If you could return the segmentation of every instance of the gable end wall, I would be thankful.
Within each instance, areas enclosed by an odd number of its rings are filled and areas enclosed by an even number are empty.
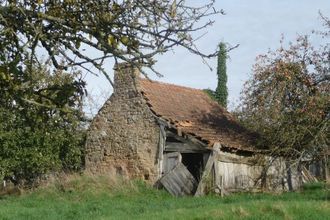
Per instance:
[[[106,174],[115,176],[117,175],[122,177],[131,179],[135,178],[144,179],[150,182],[155,182],[157,177],[157,163],[156,158],[159,140],[159,127],[156,121],[139,90],[139,84],[137,79],[138,71],[128,66],[118,67],[115,70],[115,84],[114,93],[104,105],[92,122],[89,129],[86,144],[86,153],[85,162],[86,170],[95,174]]]

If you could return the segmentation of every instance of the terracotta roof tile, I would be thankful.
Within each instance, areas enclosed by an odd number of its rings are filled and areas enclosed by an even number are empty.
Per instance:
[[[231,114],[214,101],[202,90],[153,81],[145,79],[139,79],[139,83],[141,92],[145,98],[150,108],[156,116],[160,117],[174,124],[176,128],[181,130],[184,133],[193,135],[197,137],[210,145],[217,142],[229,148],[253,151],[253,135],[240,125],[237,122]]]

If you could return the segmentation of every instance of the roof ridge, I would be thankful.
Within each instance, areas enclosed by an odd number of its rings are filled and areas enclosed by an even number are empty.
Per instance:
[[[172,83],[164,82],[156,80],[155,80],[144,78],[139,77],[138,81],[139,80],[145,81],[149,82],[156,83],[160,84],[173,86],[183,88],[194,90],[201,91],[203,92],[203,89],[199,89],[186,86],[174,84]]]
[[[141,80],[147,82],[155,83],[165,85],[173,86],[175,87],[187,89],[201,92],[202,94],[206,96],[209,100],[210,101],[219,106],[224,112],[228,114],[228,113],[231,114],[227,109],[222,106],[216,101],[209,96],[203,89],[199,89],[186,86],[179,85],[171,83],[161,82],[163,81],[154,80],[146,78],[143,78],[139,77],[138,80]]]

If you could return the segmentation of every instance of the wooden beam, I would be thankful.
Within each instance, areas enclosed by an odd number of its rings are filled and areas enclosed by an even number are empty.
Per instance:
[[[193,143],[198,144],[202,146],[209,147],[207,144],[199,140],[193,136],[189,135],[186,135],[186,139],[187,139]]]
[[[225,155],[221,154],[220,153],[217,157],[217,160],[221,162],[230,163],[242,164],[253,165],[258,165],[257,162],[256,158],[253,157],[251,158],[248,157],[238,158],[234,156]]]
[[[210,174],[213,166],[214,166],[214,152],[211,152],[205,167],[200,181],[198,185],[197,189],[195,193],[195,196],[199,196],[204,195],[205,192],[204,191],[205,182]]]
[[[221,178],[219,169],[217,161],[215,161],[214,164],[214,177],[215,191],[216,193],[220,193],[222,191],[218,191],[222,189],[221,182]]]
[[[183,137],[177,137],[179,136],[171,131],[167,130],[166,132],[166,136],[169,137],[179,138],[177,139],[181,138]]]
[[[167,127],[171,128],[172,127],[170,123],[167,121],[158,117],[159,116],[155,116],[157,121],[160,126]]]
[[[201,147],[201,146],[188,143],[183,143],[167,142],[165,146],[165,150],[163,151],[169,152],[173,152],[190,153],[200,153],[210,151],[204,147]]]
[[[195,138],[191,137],[188,135],[184,136],[186,137],[181,137],[174,133],[170,131],[166,131],[166,136],[168,137],[172,137],[182,142],[183,142],[191,144],[197,145],[203,148],[207,148],[210,147],[206,144],[200,141]]]

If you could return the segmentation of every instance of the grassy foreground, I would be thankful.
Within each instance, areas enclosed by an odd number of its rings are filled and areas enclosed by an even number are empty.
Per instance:
[[[104,177],[95,178],[87,177],[74,177],[60,182],[55,182],[32,192],[25,192],[19,196],[0,196],[0,219],[85,219],[301,219],[330,219],[330,193],[328,188],[321,184],[306,186],[302,192],[286,193],[280,195],[260,194],[238,194],[223,198],[215,196],[175,198],[163,191],[153,189],[139,182],[112,181]]]

